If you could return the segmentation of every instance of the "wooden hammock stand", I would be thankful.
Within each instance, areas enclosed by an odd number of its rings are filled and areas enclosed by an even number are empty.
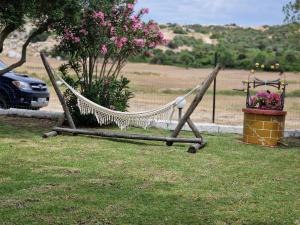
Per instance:
[[[191,143],[192,145],[188,148],[188,152],[195,153],[206,145],[206,143],[203,138],[196,126],[190,118],[192,114],[201,101],[211,84],[217,76],[221,68],[222,67],[218,64],[211,73],[206,80],[202,83],[202,87],[198,91],[192,102],[185,113],[180,120],[174,131],[172,133],[171,137],[153,136],[149,136],[137,134],[115,133],[102,130],[97,130],[97,131],[78,129],[76,128],[70,113],[63,96],[55,80],[54,76],[45,56],[42,52],[41,57],[46,70],[48,75],[57,95],[62,106],[68,123],[70,128],[54,127],[51,132],[43,134],[43,137],[46,138],[56,136],[59,134],[66,133],[74,135],[83,135],[103,137],[108,138],[131,139],[138,140],[159,141],[166,142],[167,146],[172,146],[174,142],[183,143]],[[195,138],[179,138],[178,136],[183,127],[186,123],[188,124],[195,136]]]

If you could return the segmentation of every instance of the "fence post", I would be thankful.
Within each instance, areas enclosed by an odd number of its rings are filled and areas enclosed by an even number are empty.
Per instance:
[[[212,119],[212,123],[215,123],[215,119],[216,107],[216,86],[217,78],[215,78],[213,84],[213,104]],[[216,51],[214,56],[214,60],[215,68],[218,63],[218,54]]]

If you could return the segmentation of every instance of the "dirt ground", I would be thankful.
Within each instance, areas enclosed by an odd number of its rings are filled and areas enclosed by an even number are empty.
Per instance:
[[[123,74],[131,80],[131,87],[134,92],[135,96],[130,103],[130,111],[139,111],[153,108],[163,105],[179,96],[184,94],[190,89],[194,87],[205,79],[211,71],[211,69],[188,69],[168,66],[129,63],[124,69]],[[243,120],[243,115],[241,111],[245,104],[245,96],[230,96],[217,94],[216,115],[216,122],[222,124],[241,125]],[[242,85],[241,80],[247,80],[250,71],[236,70],[223,70],[218,74],[217,85],[217,91],[231,91],[234,89],[241,89]],[[288,113],[286,124],[287,128],[295,128],[300,129],[300,97],[292,97],[286,99],[286,109]],[[193,115],[192,119],[196,122],[211,122],[212,114],[212,86],[209,92],[204,98],[199,106]],[[23,66],[17,69],[18,72],[30,74],[49,82],[41,61],[38,57],[31,56]],[[287,88],[288,92],[300,90],[300,73],[286,73],[285,75],[289,84]],[[51,87],[51,98],[49,106],[43,109],[50,111],[62,111],[61,107],[56,96]],[[260,72],[255,75],[261,79],[266,80],[271,80],[279,78],[277,73]],[[49,59],[51,65],[56,68],[64,62],[53,59]],[[1,58],[8,63],[12,63],[14,60],[7,58]],[[188,103],[192,100],[190,97]]]

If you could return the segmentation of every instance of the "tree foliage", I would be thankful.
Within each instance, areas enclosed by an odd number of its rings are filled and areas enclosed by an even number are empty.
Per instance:
[[[86,97],[96,103],[113,110],[122,111],[126,111],[128,107],[128,100],[133,96],[128,87],[129,80],[122,76],[119,76],[122,69],[130,56],[140,54],[144,56],[151,54],[151,50],[157,46],[165,43],[164,37],[158,26],[154,21],[144,22],[142,20],[143,15],[148,13],[149,9],[145,8],[138,11],[134,10],[135,4],[135,0],[109,1],[93,0],[84,5],[80,15],[80,23],[76,24],[63,23],[55,29],[58,32],[61,42],[58,50],[65,55],[68,60],[60,69],[63,75],[73,87],[77,89]],[[73,117],[79,125],[96,125],[97,121],[94,115],[80,115],[75,96],[67,90],[65,96]],[[71,75],[76,73],[76,77]]]
[[[300,2],[299,0],[295,0],[290,2],[286,5],[283,7],[283,12],[284,12],[286,17],[285,20],[286,22],[291,23],[295,22],[298,23],[300,22]]]
[[[69,59],[68,67],[75,72],[79,80],[82,80],[81,89],[86,90],[91,88],[94,81],[102,78],[112,76],[117,78],[121,70],[124,66],[129,56],[139,54],[149,54],[147,51],[164,42],[164,38],[157,25],[153,20],[146,23],[142,21],[142,16],[148,12],[148,9],[142,9],[137,12],[134,11],[134,1],[130,0],[123,0],[125,1],[114,3],[107,1],[107,4],[100,0],[98,4],[85,6],[82,11],[80,23],[75,25],[64,24],[57,28],[62,40],[60,48]]]
[[[4,42],[12,32],[22,29],[24,25],[28,22],[32,23],[35,27],[31,32],[27,39],[23,44],[22,48],[22,52],[21,59],[17,62],[2,70],[0,70],[0,75],[1,75],[17,67],[22,65],[26,60],[26,51],[28,46],[37,36],[42,34],[50,29],[54,29],[55,27],[59,27],[60,23],[68,21],[70,23],[74,22],[78,19],[78,15],[81,10],[83,2],[80,0],[21,0],[23,1],[15,0],[0,0],[0,53],[3,53],[3,48]]]

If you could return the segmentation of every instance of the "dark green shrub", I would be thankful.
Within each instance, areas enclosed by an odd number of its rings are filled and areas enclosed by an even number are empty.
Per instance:
[[[128,108],[128,103],[129,99],[133,97],[133,93],[129,91],[129,86],[127,85],[131,82],[127,78],[123,77],[119,79],[112,77],[105,77],[101,79],[93,82],[91,89],[85,91],[81,94],[97,104],[113,110],[122,111],[126,111]],[[91,127],[98,126],[97,120],[94,115],[83,115],[81,114],[77,105],[77,98],[70,90],[66,90],[64,94],[65,99],[75,123],[78,126],[86,126]],[[80,82],[76,82],[69,76],[65,76],[66,81],[73,87],[77,88]]]
[[[173,28],[173,32],[176,34],[187,34],[187,33],[181,26],[177,26]]]
[[[192,47],[197,45],[201,45],[203,42],[202,40],[198,39],[196,39],[193,37],[178,35],[176,36],[175,36],[172,42],[179,47],[180,46],[188,46]]]
[[[168,43],[168,47],[171,49],[177,49],[179,47],[177,43],[173,41],[171,41]]]
[[[220,38],[220,35],[216,33],[215,33],[211,35],[210,34],[210,39],[216,39]]]

